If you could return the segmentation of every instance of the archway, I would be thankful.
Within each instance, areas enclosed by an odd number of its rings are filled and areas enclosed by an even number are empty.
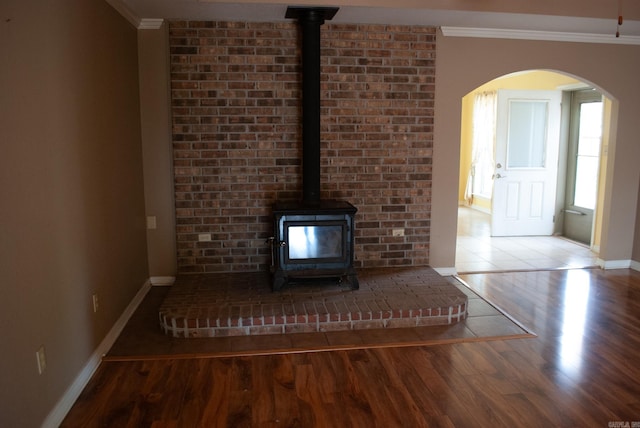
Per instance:
[[[574,43],[528,40],[458,37],[445,37],[439,31],[437,39],[437,58],[431,203],[430,225],[429,264],[440,273],[446,275],[455,274],[455,255],[458,200],[457,191],[451,191],[452,185],[457,189],[459,179],[460,145],[461,99],[473,89],[494,78],[520,70],[539,69],[556,70],[591,83],[612,101],[610,129],[604,131],[609,136],[602,229],[598,265],[606,269],[635,267],[634,254],[640,254],[640,225],[638,221],[640,171],[637,167],[637,160],[640,156],[640,147],[637,143],[640,127],[637,114],[640,109],[640,88],[637,84],[637,71],[640,67],[640,57],[637,53],[637,46],[613,46],[606,44]]]
[[[568,226],[577,224],[574,218],[579,211],[567,209],[566,200],[575,196],[575,165],[576,159],[585,160],[570,154],[573,128],[570,124],[572,97],[581,92],[598,92],[587,82],[559,72],[543,70],[527,70],[495,78],[470,92],[462,99],[461,128],[460,171],[458,194],[459,210],[456,249],[456,272],[520,270],[594,266],[597,262],[602,222],[602,204],[605,186],[597,180],[606,176],[593,171],[593,201],[596,208],[588,222],[579,223],[588,237],[579,244],[573,234],[566,233]],[[562,98],[562,109],[558,108],[557,156],[547,168],[553,167],[554,179],[547,192],[545,229],[549,233],[532,230],[528,223],[515,217],[509,220],[509,232],[498,232],[502,227],[491,209],[497,198],[492,193],[494,183],[504,186],[504,182],[511,181],[509,186],[516,187],[520,184],[513,179],[517,170],[520,175],[531,174],[527,168],[512,169],[511,174],[503,172],[503,177],[512,177],[498,182],[501,163],[493,159],[495,150],[495,106],[498,92],[504,100],[504,93],[515,93],[533,98],[540,94],[556,96],[559,105]],[[598,170],[606,168],[606,140],[603,145],[598,144]],[[600,97],[607,113],[602,114],[602,121],[610,122],[611,102],[605,97]],[[519,221],[525,226],[513,227]],[[479,115],[479,111],[488,111],[488,114]],[[572,240],[561,239],[565,235]],[[592,165],[596,160],[589,158]],[[490,223],[493,217],[493,231]]]

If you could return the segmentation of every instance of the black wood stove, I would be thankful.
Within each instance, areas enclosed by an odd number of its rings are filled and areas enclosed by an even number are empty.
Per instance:
[[[279,202],[274,205],[274,224],[275,236],[273,240],[273,291],[278,290],[291,281],[321,278],[334,278],[356,290],[359,285],[353,264],[354,248],[353,234],[354,228],[354,217],[357,209],[347,201],[325,200],[312,208],[296,202]]]
[[[335,278],[356,290],[359,286],[353,263],[354,257],[354,230],[356,207],[345,201],[320,199],[320,26],[335,15],[339,8],[327,7],[288,7],[285,18],[297,19],[302,33],[302,100],[303,116],[302,120],[303,148],[302,170],[303,192],[302,201],[278,201],[273,205],[274,225],[274,236],[270,239],[272,246],[273,291],[278,290],[288,283],[303,280],[321,278]]]

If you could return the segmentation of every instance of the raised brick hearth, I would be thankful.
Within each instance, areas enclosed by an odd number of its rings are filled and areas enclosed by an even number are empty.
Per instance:
[[[264,273],[231,273],[179,276],[159,310],[160,325],[166,334],[176,337],[213,337],[331,331],[374,328],[389,328],[452,324],[464,320],[467,315],[467,296],[448,280],[429,268],[386,268],[382,269],[364,269],[359,271],[360,289],[355,291],[340,285],[310,283],[294,286],[275,292],[271,291],[270,276]]]

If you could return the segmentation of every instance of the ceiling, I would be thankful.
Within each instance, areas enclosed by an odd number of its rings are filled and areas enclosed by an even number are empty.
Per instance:
[[[573,2],[579,12],[573,13],[558,9],[556,0],[538,0],[534,2],[523,0],[408,0],[357,0],[348,2],[359,6],[347,5],[341,6],[332,23],[362,23],[441,26],[445,35],[459,35],[481,37],[520,38],[626,44],[640,44],[640,2],[627,0],[585,0],[563,0],[562,4],[565,8]],[[197,20],[214,20],[268,22],[287,21],[284,17],[288,3],[241,2],[224,3],[213,0],[105,0],[139,28],[151,28],[166,19]],[[620,12],[625,18],[623,24],[619,27],[620,37],[615,36],[617,29],[617,17]],[[308,5],[338,5],[321,0]],[[298,1],[290,4],[298,6],[302,3]],[[395,7],[384,6],[391,2]]]

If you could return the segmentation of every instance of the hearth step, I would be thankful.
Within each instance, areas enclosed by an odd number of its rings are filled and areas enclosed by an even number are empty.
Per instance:
[[[159,325],[167,335],[186,338],[321,332],[362,329],[401,328],[420,326],[453,324],[464,320],[467,315],[468,297],[445,278],[428,268],[359,270],[360,289],[356,291],[337,285],[320,285],[308,284],[284,289],[275,294],[271,291],[269,274],[254,273],[199,275],[189,275],[178,278],[159,309]]]

